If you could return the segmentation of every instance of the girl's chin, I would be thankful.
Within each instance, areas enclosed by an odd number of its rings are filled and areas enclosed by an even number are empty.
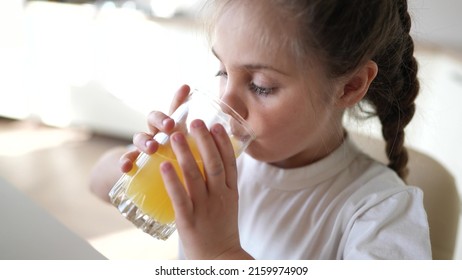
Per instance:
[[[279,161],[275,158],[270,156],[272,154],[260,147],[255,143],[251,143],[244,152],[246,154],[254,159],[258,161],[269,163],[275,162]]]

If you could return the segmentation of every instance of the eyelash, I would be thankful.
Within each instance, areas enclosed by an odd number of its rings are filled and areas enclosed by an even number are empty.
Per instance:
[[[256,94],[260,96],[267,96],[272,93],[275,88],[270,87],[272,88],[263,87],[259,86],[252,82],[249,85],[249,89]],[[225,77],[225,79],[228,75],[227,72],[221,70],[217,72],[216,77]]]
[[[214,76],[219,77],[227,77],[228,73],[227,75],[227,72],[220,70],[216,73],[216,75]]]
[[[265,97],[272,93],[274,88],[269,88],[258,86],[252,82],[249,85],[250,90],[254,92],[256,94],[261,96],[265,96]]]

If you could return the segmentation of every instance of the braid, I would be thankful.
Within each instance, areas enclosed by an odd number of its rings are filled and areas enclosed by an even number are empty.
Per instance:
[[[419,83],[417,79],[417,63],[413,54],[414,50],[414,43],[409,33],[411,26],[411,20],[407,10],[407,2],[404,0],[398,2],[398,9],[401,26],[401,31],[396,34],[394,42],[387,47],[383,53],[377,56],[374,60],[378,63],[379,67],[383,71],[371,85],[371,91],[367,98],[371,101],[382,124],[382,133],[386,143],[386,152],[389,159],[389,167],[396,171],[401,178],[405,179],[408,172],[407,168],[408,156],[407,150],[404,145],[405,134],[404,130],[413,117],[415,112],[415,99],[419,91]]]

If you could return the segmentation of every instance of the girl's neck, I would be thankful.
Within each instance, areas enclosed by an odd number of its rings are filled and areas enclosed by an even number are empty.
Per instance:
[[[347,137],[347,133],[343,128],[342,133],[337,133],[328,139],[324,139],[322,145],[318,145],[313,149],[307,149],[284,160],[276,162],[270,163],[272,165],[281,168],[285,169],[296,168],[309,165],[322,159],[329,155],[339,147],[340,147]]]

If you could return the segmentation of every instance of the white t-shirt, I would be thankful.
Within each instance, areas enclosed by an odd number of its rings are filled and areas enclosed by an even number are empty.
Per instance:
[[[431,259],[431,250],[427,217],[423,205],[423,193],[419,188],[406,186],[400,178],[389,168],[360,152],[348,138],[340,147],[327,157],[309,166],[291,169],[282,169],[257,161],[245,154],[238,158],[239,178],[239,229],[242,247],[256,259]]]

